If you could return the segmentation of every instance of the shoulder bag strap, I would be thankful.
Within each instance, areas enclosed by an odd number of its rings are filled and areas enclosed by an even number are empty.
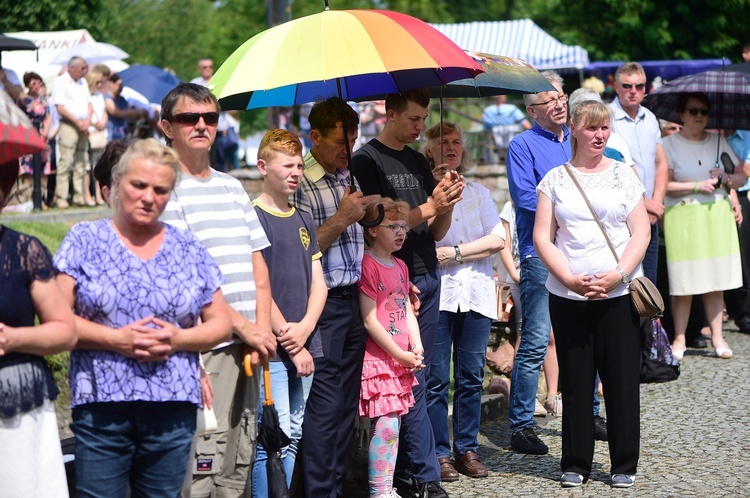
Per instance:
[[[608,246],[612,253],[615,259],[615,261],[619,263],[619,258],[612,244],[610,239],[601,222],[580,184],[571,170],[571,166],[570,163],[565,163],[564,168],[581,194],[593,217],[603,234]]]

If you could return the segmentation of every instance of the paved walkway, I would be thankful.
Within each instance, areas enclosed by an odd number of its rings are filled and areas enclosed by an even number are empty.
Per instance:
[[[560,476],[559,461],[561,450],[561,419],[551,417],[538,420],[541,427],[541,437],[550,448],[550,454],[542,456],[522,455],[509,450],[509,429],[507,418],[483,424],[480,433],[480,457],[491,472],[487,479],[472,479],[462,476],[459,482],[444,485],[452,498],[486,498],[499,496],[526,497],[610,497],[635,496],[652,498],[683,497],[750,497],[750,393],[744,381],[750,370],[750,336],[726,327],[726,338],[735,355],[730,361],[714,358],[712,348],[688,350],[683,361],[680,379],[666,384],[644,384],[641,388],[641,451],[639,468],[635,485],[628,489],[612,489],[609,485],[609,460],[607,442],[596,442],[593,470],[589,481],[579,488],[562,489],[557,480]]]

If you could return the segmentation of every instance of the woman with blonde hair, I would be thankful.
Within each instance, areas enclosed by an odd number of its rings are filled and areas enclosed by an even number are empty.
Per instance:
[[[70,377],[73,422],[71,428],[76,436],[75,457],[77,496],[125,497],[128,484],[133,496],[178,497],[188,465],[192,437],[196,428],[196,409],[202,406],[198,354],[230,338],[231,328],[228,308],[220,288],[223,276],[201,242],[191,233],[159,222],[181,168],[176,152],[152,139],[134,141],[113,168],[111,194],[112,218],[76,224],[65,238],[55,258],[65,299],[75,312],[79,340],[71,355]]]
[[[535,249],[550,273],[545,286],[549,291],[549,310],[556,342],[563,404],[562,429],[561,486],[566,487],[580,486],[590,475],[594,453],[594,422],[591,390],[598,370],[603,385],[608,417],[608,442],[610,450],[612,487],[628,487],[633,485],[638,464],[640,429],[639,385],[641,351],[639,329],[640,319],[631,303],[628,284],[631,278],[642,275],[641,265],[650,237],[650,228],[643,198],[644,188],[629,166],[603,156],[610,133],[611,110],[601,102],[585,101],[576,106],[571,119],[571,158],[569,162],[550,170],[538,185],[538,201],[533,236]],[[600,220],[619,257],[618,263],[595,219]]]

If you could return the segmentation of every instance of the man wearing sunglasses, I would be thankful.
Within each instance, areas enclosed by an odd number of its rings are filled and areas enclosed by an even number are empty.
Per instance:
[[[209,164],[210,150],[214,142],[220,110],[214,95],[204,86],[183,82],[162,100],[162,128],[168,142],[179,154],[182,172],[161,220],[194,233],[203,243],[220,268],[225,278],[222,290],[229,304],[234,334],[233,339],[202,355],[213,386],[213,407],[219,424],[216,432],[197,440],[196,456],[190,467],[193,473],[191,497],[239,497],[244,495],[254,457],[254,443],[259,392],[259,374],[247,378],[241,369],[246,346],[266,357],[275,355],[276,339],[270,328],[271,299],[268,269],[260,251],[270,245],[248,196],[240,182],[231,176],[212,169]]]
[[[619,67],[615,74],[615,89],[617,96],[610,105],[614,114],[612,129],[625,140],[632,157],[635,169],[646,190],[645,201],[651,224],[651,240],[643,261],[644,274],[655,283],[657,278],[658,242],[658,221],[664,214],[664,197],[666,193],[668,166],[662,142],[659,122],[652,112],[641,105],[646,93],[646,78],[644,68],[638,62],[628,62]]]

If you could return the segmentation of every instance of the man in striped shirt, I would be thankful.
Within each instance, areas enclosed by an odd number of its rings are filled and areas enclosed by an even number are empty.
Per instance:
[[[267,357],[275,354],[276,340],[270,325],[271,300],[269,274],[260,250],[270,245],[248,196],[240,182],[231,176],[212,169],[209,165],[210,150],[215,138],[219,116],[219,106],[212,93],[200,85],[185,83],[172,90],[162,101],[162,127],[168,142],[179,154],[182,172],[161,220],[194,233],[204,244],[221,269],[225,279],[222,290],[231,308],[234,335],[232,340],[202,354],[213,385],[213,407],[219,424],[216,433],[198,438],[194,464],[191,497],[219,496],[224,497],[244,496],[253,462],[259,390],[258,375],[248,378],[241,370],[246,345]]]
[[[364,216],[367,206],[379,199],[379,195],[363,196],[361,191],[349,192],[349,176],[346,140],[351,151],[357,139],[359,118],[356,112],[339,98],[331,98],[315,104],[309,115],[313,148],[305,157],[305,172],[293,200],[295,207],[312,213],[322,257],[323,272],[329,290],[325,306],[318,323],[323,349],[323,358],[315,358],[315,372],[306,408],[300,452],[297,457],[300,479],[294,495],[307,498],[343,497],[342,479],[346,469],[348,451],[357,411],[366,335],[361,319],[356,285],[360,278],[364,245],[363,228],[356,223]]]

